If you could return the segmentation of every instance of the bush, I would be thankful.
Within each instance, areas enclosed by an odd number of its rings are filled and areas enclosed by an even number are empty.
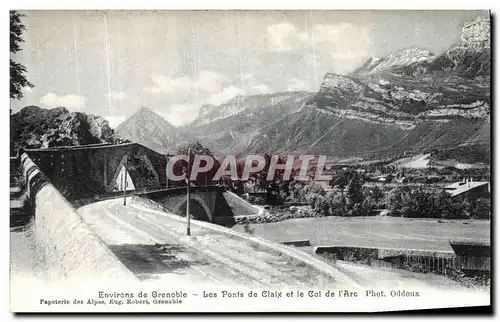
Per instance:
[[[489,198],[479,198],[475,200],[466,200],[465,202],[470,210],[469,215],[471,218],[478,219],[490,219],[491,207],[491,202]]]
[[[392,216],[399,216],[411,218],[437,218],[452,219],[475,218],[489,218],[490,207],[489,206],[489,199],[485,198],[474,200],[462,200],[453,199],[446,191],[442,190],[437,194],[424,191],[420,188],[399,187],[393,189],[387,194],[386,201],[387,208]]]

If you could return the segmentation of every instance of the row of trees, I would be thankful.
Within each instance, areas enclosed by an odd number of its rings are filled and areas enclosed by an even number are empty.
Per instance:
[[[471,218],[486,219],[490,217],[490,198],[476,198],[454,199],[445,191],[433,192],[427,191],[420,187],[399,186],[385,193],[378,186],[370,187],[363,187],[363,182],[355,172],[347,178],[347,185],[336,185],[332,191],[326,191],[319,185],[315,183],[306,184],[292,183],[288,194],[280,194],[282,201],[290,203],[307,203],[316,211],[325,216],[367,216],[375,214],[374,210],[386,209],[389,216],[394,216],[412,218],[432,218],[455,219]]]
[[[438,194],[425,191],[421,188],[412,188],[405,186],[390,190],[385,199],[387,208],[392,215],[413,218],[435,218],[456,219],[469,218],[486,219],[490,217],[490,202],[489,198],[472,198],[468,197],[462,198],[451,198],[449,194],[442,189]]]
[[[347,184],[342,184],[336,185],[336,189],[327,192],[319,185],[315,183],[306,184],[296,183],[289,189],[290,193],[287,197],[282,196],[285,202],[298,203],[305,202],[309,203],[314,210],[325,216],[363,216],[372,215],[374,209],[379,207],[383,197],[382,192],[378,187],[370,188],[363,188],[361,179],[356,172],[352,172],[350,176],[346,178]]]
[[[336,174],[330,183],[335,188],[327,192],[318,183],[305,183],[298,181],[282,181],[282,171],[278,170],[275,179],[269,183],[266,179],[270,157],[266,155],[267,166],[260,172],[253,175],[255,183],[272,195],[277,196],[276,200],[278,204],[289,203],[308,203],[317,212],[325,216],[367,216],[375,214],[374,209],[387,209],[389,215],[411,218],[489,218],[490,207],[488,198],[470,199],[454,199],[443,190],[436,192],[426,191],[421,187],[399,186],[387,192],[382,191],[378,186],[368,187],[364,186],[363,176],[354,171],[343,171]],[[192,160],[195,154],[204,154],[213,155],[211,151],[203,146],[198,142],[179,149],[178,153],[186,155],[189,147],[192,152]],[[220,165],[217,161],[215,167],[209,172],[200,174],[196,181],[200,184],[211,181]],[[237,166],[239,175],[241,175],[243,164],[238,161]],[[229,179],[229,186],[237,186]],[[280,163],[285,163],[285,160],[280,160]]]

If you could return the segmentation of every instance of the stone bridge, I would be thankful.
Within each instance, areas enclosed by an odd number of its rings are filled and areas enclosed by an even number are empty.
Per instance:
[[[185,215],[186,201],[186,188],[184,183],[167,181],[166,172],[167,157],[139,144],[133,143],[128,143],[117,145],[105,145],[101,144],[73,147],[58,147],[42,149],[27,149],[19,151],[18,155],[25,153],[68,201],[76,208],[91,203],[101,200],[133,195],[141,195],[160,203],[167,209],[180,215]],[[195,218],[227,226],[231,226],[235,224],[232,211],[223,195],[224,188],[217,186],[197,186],[192,188],[191,201],[191,213]]]
[[[235,225],[234,215],[223,194],[224,189],[219,186],[198,186],[191,187],[190,208],[190,212],[196,219],[206,221],[225,226],[231,226]],[[185,216],[187,201],[186,188],[180,186],[179,188],[165,189],[160,191],[144,192],[140,192],[135,194],[146,197],[159,203],[169,210],[181,216]]]

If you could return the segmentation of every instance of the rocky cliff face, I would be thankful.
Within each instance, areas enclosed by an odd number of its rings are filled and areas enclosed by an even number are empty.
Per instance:
[[[385,71],[389,71],[398,67],[412,65],[412,64],[426,62],[430,60],[436,56],[432,53],[426,49],[420,48],[409,48],[396,53],[392,53],[382,58],[371,58],[362,66],[356,70],[351,74],[354,76],[362,76],[374,74]]]
[[[362,66],[351,74],[351,76],[361,78],[384,73],[385,72],[398,75],[414,77],[429,76],[436,78],[453,75],[469,78],[473,78],[479,76],[489,76],[491,55],[490,50],[490,20],[487,18],[480,17],[475,20],[464,24],[460,41],[444,52],[436,56],[425,49],[417,48],[404,50],[387,56],[382,58],[371,58]]]
[[[74,112],[69,112],[65,107],[60,107],[48,110],[34,106],[28,106],[11,116],[11,153],[15,153],[18,147],[35,148],[44,148],[60,146],[73,146],[102,143],[115,143],[121,140],[109,126],[108,122],[101,117],[84,113]]]
[[[474,21],[466,23],[462,30],[461,40],[443,53],[431,60],[421,63],[409,66],[400,70],[400,72],[413,73],[418,69],[428,74],[433,74],[437,77],[451,74],[470,79],[478,77],[490,75],[490,63],[491,59],[490,44],[490,21],[486,18],[479,18]]]
[[[462,44],[468,46],[477,50],[481,50],[487,47],[490,47],[490,20],[486,18],[481,17],[471,22],[465,24],[462,30],[461,41]]]
[[[372,58],[349,76],[327,74],[319,91],[308,105],[339,116],[345,116],[383,124],[391,123],[406,129],[414,128],[417,124],[430,120],[446,121],[455,117],[478,118],[490,117],[490,85],[489,68],[490,64],[489,39],[489,19],[480,18],[463,26],[461,41],[437,56],[424,49],[409,49],[381,58]]]

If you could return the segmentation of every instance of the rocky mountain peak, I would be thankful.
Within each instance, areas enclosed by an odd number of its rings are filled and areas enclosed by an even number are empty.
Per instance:
[[[350,92],[358,92],[364,88],[356,81],[350,77],[342,75],[331,73],[327,73],[324,78],[323,82],[320,89],[333,89]]]
[[[395,53],[388,55],[391,56],[398,57],[407,56],[411,56],[416,58],[420,58],[429,56],[433,56],[433,53],[428,50],[424,48],[416,47],[412,47],[408,48],[405,48]]]
[[[373,57],[367,60],[362,66],[351,74],[358,76],[363,75],[369,75],[394,68],[410,65],[416,63],[427,61],[435,57],[433,53],[424,48],[414,47],[412,48],[407,48],[394,53],[391,53],[384,57],[380,58]]]
[[[76,112],[69,112],[65,107],[59,107],[51,109],[45,109],[35,106],[27,106],[16,113],[11,115],[10,119],[11,123],[11,151],[15,151],[18,147],[35,148],[43,148],[59,146],[75,146],[100,143],[114,143],[120,140],[120,139],[109,126],[108,122],[101,117],[95,115]]]
[[[154,112],[150,109],[146,107],[142,106],[136,113],[137,116],[149,118],[151,117],[155,118],[160,116]]]
[[[489,18],[479,17],[475,20],[470,22],[465,23],[462,29],[461,41],[462,45],[466,45],[473,48],[477,49],[481,49],[490,46],[490,22]]]
[[[160,153],[173,153],[177,148],[179,146],[186,144],[190,139],[181,131],[162,117],[150,109],[143,107],[138,111],[123,122],[116,128],[117,133],[122,137],[145,146]]]
[[[150,109],[145,107],[141,107],[137,112],[130,117],[124,122],[119,125],[117,129],[121,127],[123,128],[127,126],[123,124],[127,122],[131,125],[136,125],[140,124],[141,126],[144,125],[152,126],[162,128],[175,128],[175,126],[168,122],[161,116]]]

